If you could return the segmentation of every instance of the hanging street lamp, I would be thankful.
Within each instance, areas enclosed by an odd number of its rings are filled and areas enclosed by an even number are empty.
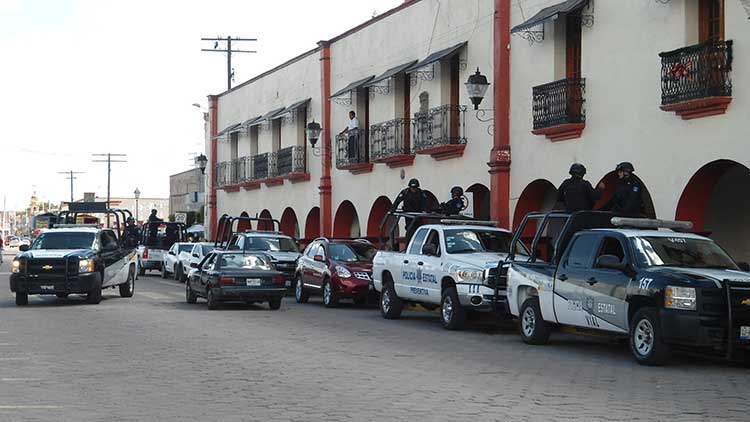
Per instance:
[[[476,73],[470,76],[465,84],[469,96],[475,110],[479,110],[479,106],[484,98],[490,84],[487,79],[487,77],[481,74],[481,73],[478,67]]]

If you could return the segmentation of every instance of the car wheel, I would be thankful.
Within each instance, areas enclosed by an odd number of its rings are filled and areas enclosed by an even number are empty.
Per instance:
[[[187,276],[188,270],[187,272],[181,264],[180,266],[180,282],[186,282],[188,277]]]
[[[28,295],[27,293],[23,293],[17,292],[15,296],[15,302],[17,306],[24,306],[28,305]]]
[[[87,295],[86,302],[90,304],[99,304],[102,298],[102,285],[101,276],[95,282],[95,284],[91,291]]]
[[[209,310],[214,310],[218,309],[218,303],[213,292],[213,291],[214,290],[209,287],[206,294],[207,304]]]
[[[282,298],[274,298],[269,300],[269,308],[272,310],[276,310],[280,309]]]
[[[174,280],[179,282],[179,280],[180,282],[182,277],[181,270],[181,265],[175,265],[173,276]]]
[[[331,284],[330,280],[325,280],[323,287],[323,302],[326,308],[332,308],[337,307],[339,303],[339,299]]]
[[[192,289],[189,281],[187,281],[186,284],[186,302],[189,304],[195,304],[197,301],[197,296],[195,292]]]
[[[639,364],[652,366],[663,364],[669,357],[671,352],[669,346],[663,342],[663,336],[657,308],[647,307],[637,311],[630,325],[630,348],[633,355]]]
[[[397,297],[392,283],[387,283],[382,290],[380,303],[381,313],[384,319],[398,319],[400,316],[403,309],[403,303],[400,298]]]
[[[162,269],[161,273],[161,277],[164,279],[168,278],[168,272],[166,269],[166,264],[164,263],[162,263],[161,268]]]
[[[307,303],[309,299],[309,293],[304,290],[303,282],[300,275],[297,275],[295,283],[295,299],[297,303]]]
[[[520,316],[520,331],[523,341],[528,344],[538,345],[547,344],[551,333],[551,325],[542,318],[538,298],[534,297],[525,301],[521,307]]]
[[[450,287],[444,290],[441,301],[441,320],[443,327],[449,330],[458,330],[463,328],[466,318],[466,313],[459,301],[457,291],[455,287]]]
[[[134,293],[134,277],[135,279],[134,271],[130,270],[128,274],[126,283],[119,285],[119,292],[121,297],[126,298],[132,297]]]

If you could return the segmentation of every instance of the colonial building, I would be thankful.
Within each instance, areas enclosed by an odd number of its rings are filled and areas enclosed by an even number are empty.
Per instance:
[[[474,214],[511,227],[528,211],[553,208],[557,187],[574,161],[586,164],[591,182],[605,181],[608,197],[616,184],[612,171],[619,161],[632,161],[647,191],[644,213],[661,218],[691,219],[699,232],[710,233],[739,258],[750,259],[749,224],[744,217],[749,210],[750,159],[745,151],[750,128],[743,119],[750,114],[750,102],[743,87],[750,74],[750,59],[740,46],[750,40],[750,23],[740,0],[410,0],[229,91],[210,97],[208,154],[210,161],[209,228],[221,214],[270,216],[281,220],[283,230],[302,238],[324,235],[341,237],[376,236],[378,225],[392,200],[409,179],[416,176],[437,202],[447,199],[450,186],[461,186],[470,193]],[[478,70],[492,83],[476,112],[463,83]],[[315,146],[306,140],[304,127],[314,120],[323,126],[323,133]],[[341,133],[350,124],[349,111],[355,111],[359,129]]]
[[[204,185],[204,175],[200,168],[193,168],[170,176],[170,187],[169,210],[170,215],[179,212],[201,212],[205,201],[204,194],[205,190]]]

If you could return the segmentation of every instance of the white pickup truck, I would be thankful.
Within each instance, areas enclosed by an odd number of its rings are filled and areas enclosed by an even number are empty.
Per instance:
[[[468,221],[463,224],[453,222],[445,224],[428,224],[420,227],[414,234],[405,252],[378,251],[373,260],[373,283],[375,290],[381,293],[381,313],[386,320],[399,318],[405,303],[420,304],[429,309],[441,308],[441,322],[446,329],[461,329],[468,313],[498,311],[503,313],[507,312],[505,286],[498,286],[496,298],[495,275],[499,262],[505,259],[509,251],[512,235],[509,231],[480,223]],[[523,245],[519,243],[517,254],[528,254]]]

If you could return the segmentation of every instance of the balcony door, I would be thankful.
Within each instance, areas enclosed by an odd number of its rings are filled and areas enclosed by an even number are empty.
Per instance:
[[[724,0],[699,0],[700,42],[712,41],[716,42],[724,40]]]
[[[567,104],[569,121],[574,122],[580,121],[579,117],[582,111],[582,94],[579,82],[581,78],[582,32],[581,16],[579,12],[566,15],[566,72],[568,96],[568,100]]]

